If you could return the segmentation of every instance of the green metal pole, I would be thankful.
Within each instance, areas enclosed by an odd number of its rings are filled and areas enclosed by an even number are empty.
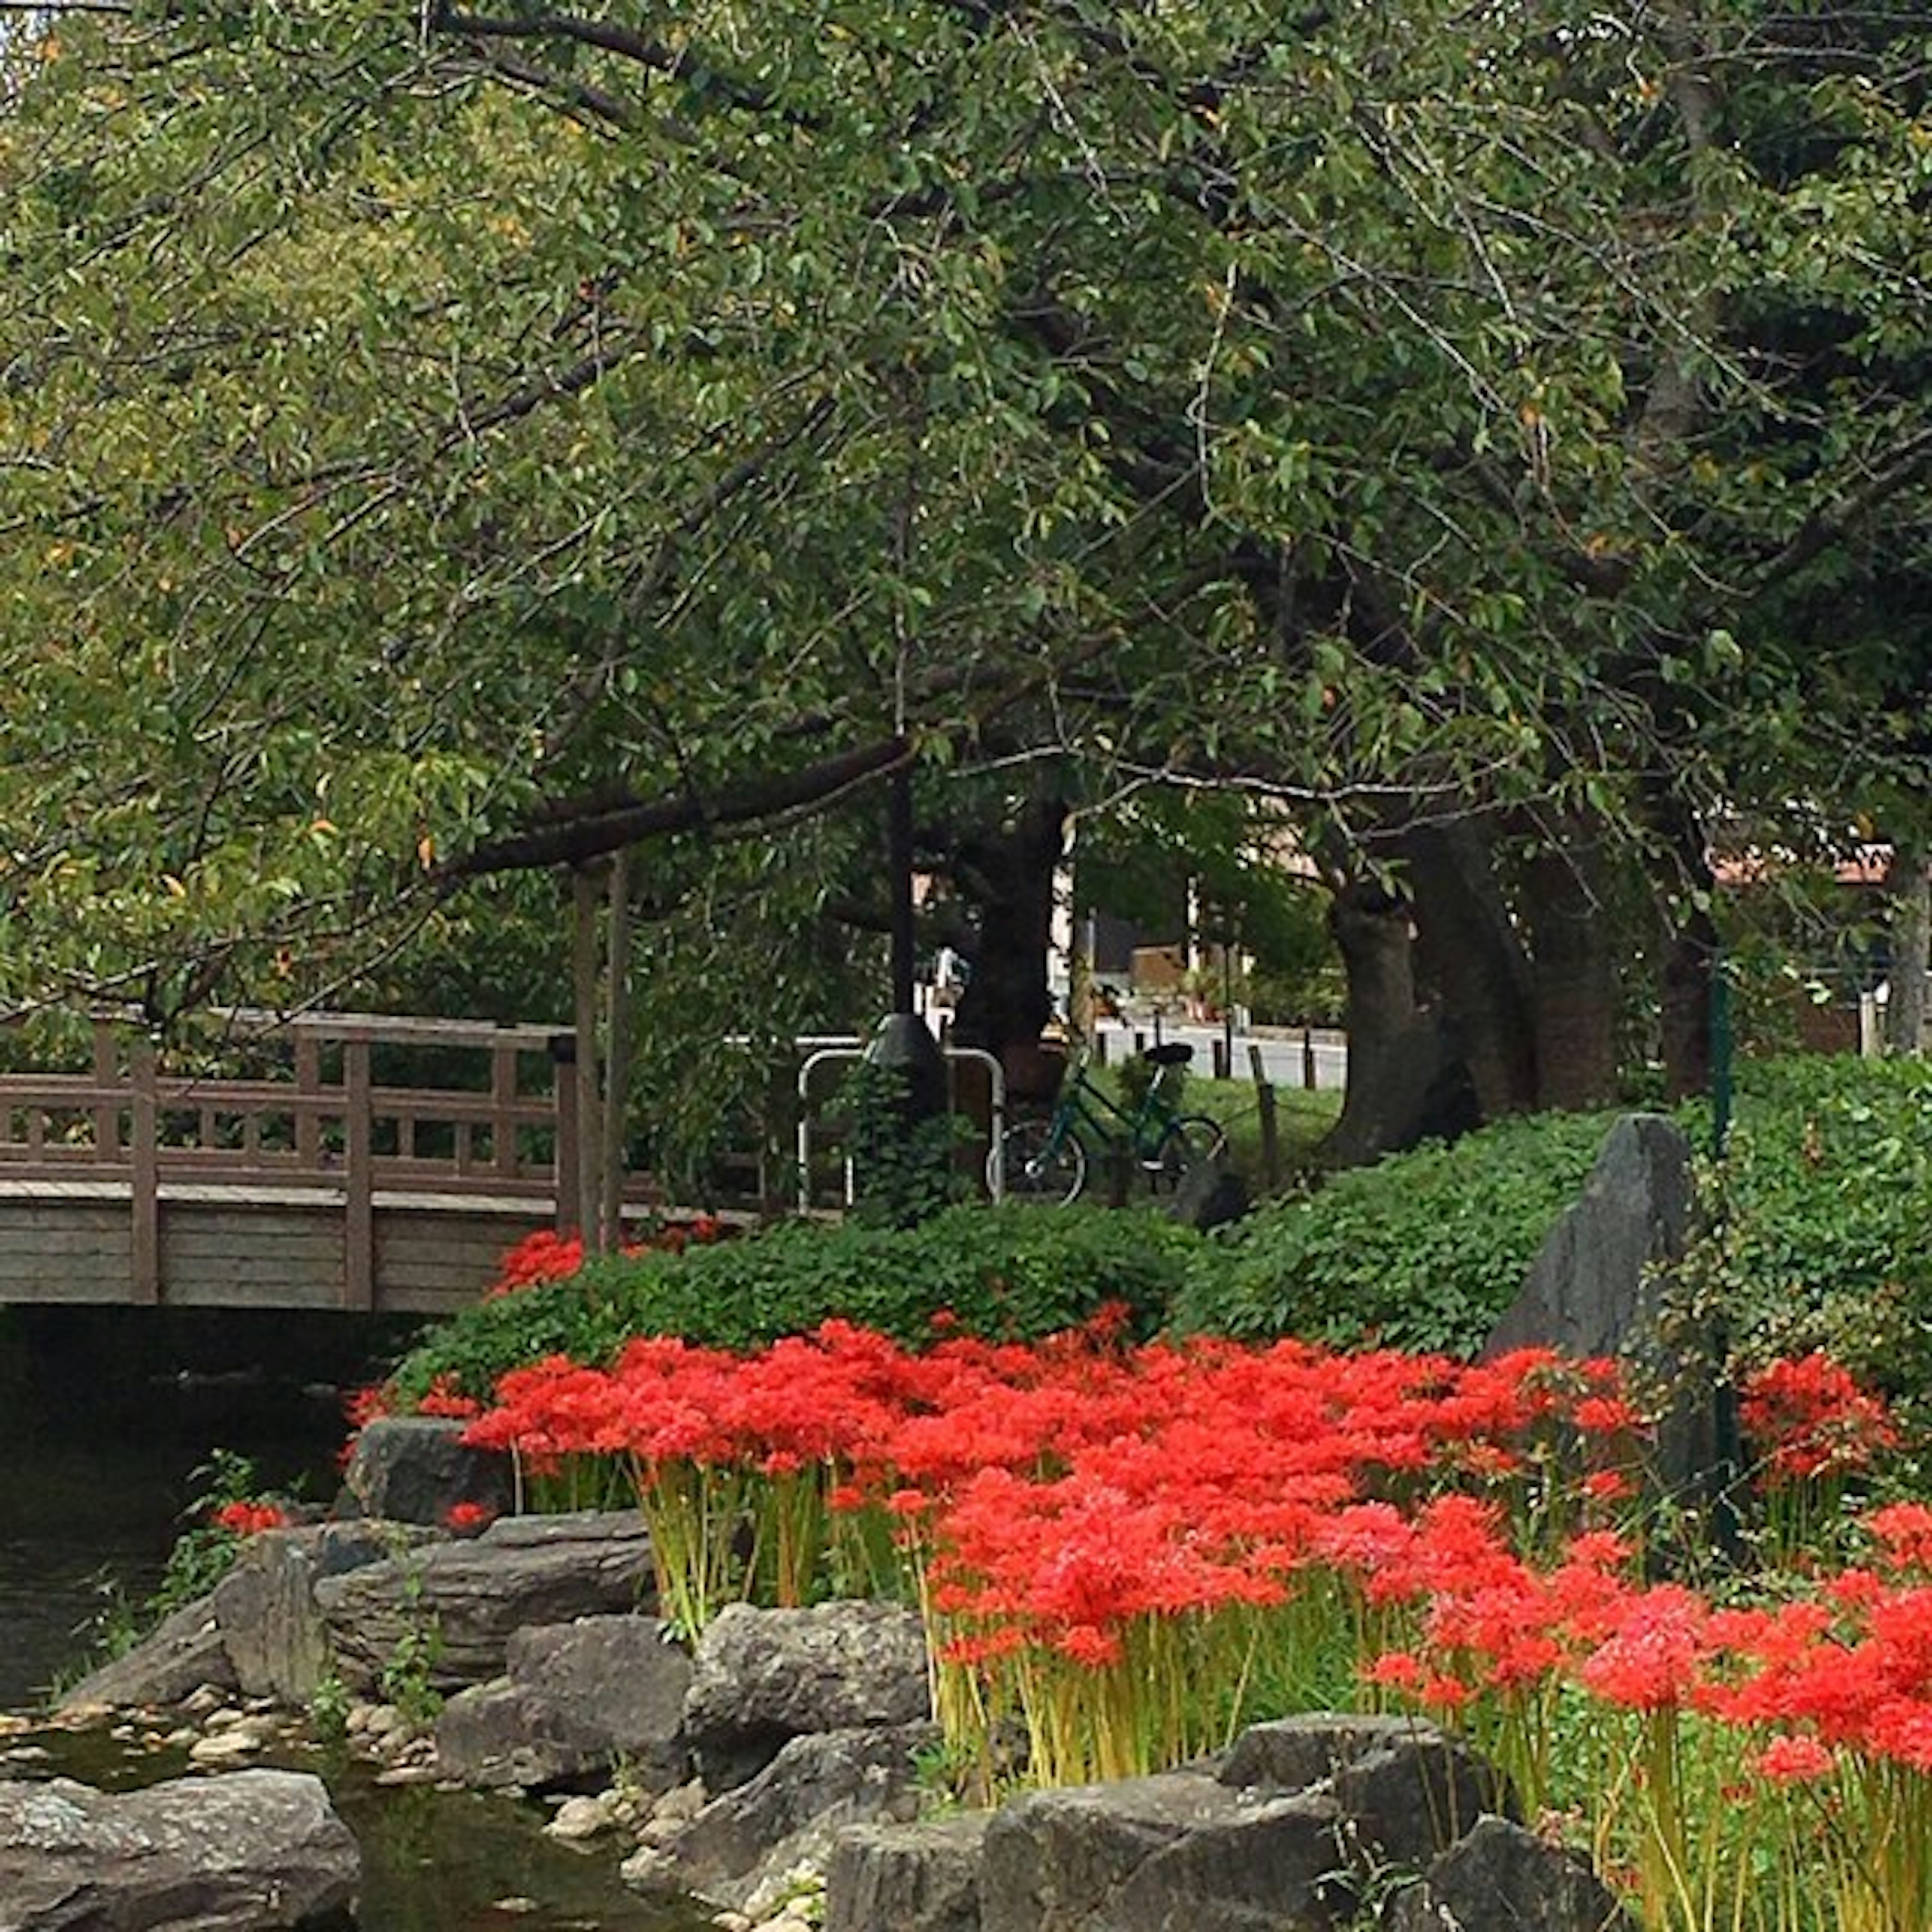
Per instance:
[[[1735,1039],[1732,989],[1720,950],[1714,955],[1710,1000],[1711,1048],[1712,1154],[1714,1160],[1721,1160],[1725,1155],[1732,1114]]]

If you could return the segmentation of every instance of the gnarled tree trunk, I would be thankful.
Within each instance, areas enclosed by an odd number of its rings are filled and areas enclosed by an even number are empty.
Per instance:
[[[1066,806],[1059,797],[1030,799],[1010,824],[962,840],[954,854],[953,873],[962,898],[977,907],[976,938],[968,953],[971,973],[954,1014],[950,1036],[957,1045],[980,1048],[1002,1059],[1036,1045],[1053,1011],[1048,974],[1056,872],[1064,850]]]
[[[1586,826],[1570,820],[1563,847],[1542,850],[1530,859],[1522,874],[1522,901],[1534,954],[1533,1004],[1538,1105],[1550,1108],[1582,1109],[1612,1101],[1617,1087],[1619,982],[1605,896],[1602,853]]]
[[[1324,1161],[1334,1166],[1359,1166],[1433,1136],[1450,1136],[1476,1125],[1480,1118],[1468,1075],[1456,1052],[1452,1030],[1416,1003],[1413,940],[1408,902],[1372,878],[1349,880],[1337,888],[1329,916],[1347,977],[1348,1083],[1342,1114],[1321,1150]]]
[[[1402,848],[1416,920],[1418,974],[1454,1024],[1485,1120],[1533,1108],[1539,1098],[1533,970],[1497,880],[1492,843],[1484,826],[1472,818],[1415,827],[1403,836]]]
[[[1928,968],[1932,965],[1932,871],[1924,844],[1916,840],[1895,841],[1888,880],[1892,908],[1892,938],[1885,1046],[1888,1054],[1916,1056],[1923,1051]]]

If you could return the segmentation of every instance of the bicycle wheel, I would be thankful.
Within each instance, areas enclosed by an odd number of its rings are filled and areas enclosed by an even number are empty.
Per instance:
[[[1227,1148],[1226,1131],[1217,1122],[1203,1116],[1183,1115],[1177,1117],[1163,1132],[1154,1160],[1148,1163],[1150,1185],[1157,1191],[1172,1192],[1178,1188],[1189,1172],[1198,1166],[1220,1160]]]
[[[1078,1140],[1069,1133],[1054,1145],[1050,1120],[1016,1121],[1003,1136],[998,1151],[1004,1161],[1004,1186],[1005,1198],[1052,1204],[1069,1203],[1078,1196],[1086,1180],[1086,1154]],[[996,1178],[996,1160],[989,1154],[987,1178],[990,1190]]]

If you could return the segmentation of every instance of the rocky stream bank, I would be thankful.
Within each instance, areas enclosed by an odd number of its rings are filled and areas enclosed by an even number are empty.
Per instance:
[[[938,1747],[919,1620],[898,1606],[848,1602],[795,1610],[728,1609],[688,1646],[651,1612],[649,1546],[634,1514],[500,1518],[472,1537],[434,1529],[454,1502],[489,1500],[500,1473],[472,1462],[442,1424],[382,1424],[365,1436],[356,1486],[375,1512],[259,1536],[218,1588],[68,1695],[57,1721],[181,1769],[146,1790],[112,1793],[46,1776],[46,1750],[20,1719],[0,1745],[0,1932],[240,1932],[355,1922],[359,1851],[314,1774],[273,1766],[330,1731],[376,1790],[489,1790],[542,1808],[544,1834],[615,1868],[670,1928],[714,1924],[725,1932],[1452,1932],[1505,1925],[1542,1932],[1632,1932],[1628,1921],[1585,1866],[1525,1827],[1504,1782],[1457,1743],[1406,1719],[1312,1716],[1252,1726],[1216,1758],[1146,1779],[1019,1797],[989,1812],[954,1808],[931,1775]],[[506,1924],[532,1904],[512,1892],[496,1902]]]

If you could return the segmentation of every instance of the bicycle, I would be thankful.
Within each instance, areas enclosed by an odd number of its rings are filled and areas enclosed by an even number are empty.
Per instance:
[[[1178,1042],[1155,1046],[1141,1056],[1154,1070],[1138,1105],[1130,1108],[1116,1102],[1090,1077],[1090,1051],[1084,1045],[1067,1071],[1050,1115],[1016,1121],[1006,1130],[988,1161],[988,1189],[998,1190],[1003,1178],[1006,1198],[1064,1204],[1078,1197],[1089,1177],[1089,1142],[1136,1162],[1155,1191],[1174,1189],[1196,1165],[1220,1157],[1227,1144],[1224,1129],[1206,1116],[1180,1112],[1177,1102],[1180,1072],[1192,1058],[1192,1047]]]

